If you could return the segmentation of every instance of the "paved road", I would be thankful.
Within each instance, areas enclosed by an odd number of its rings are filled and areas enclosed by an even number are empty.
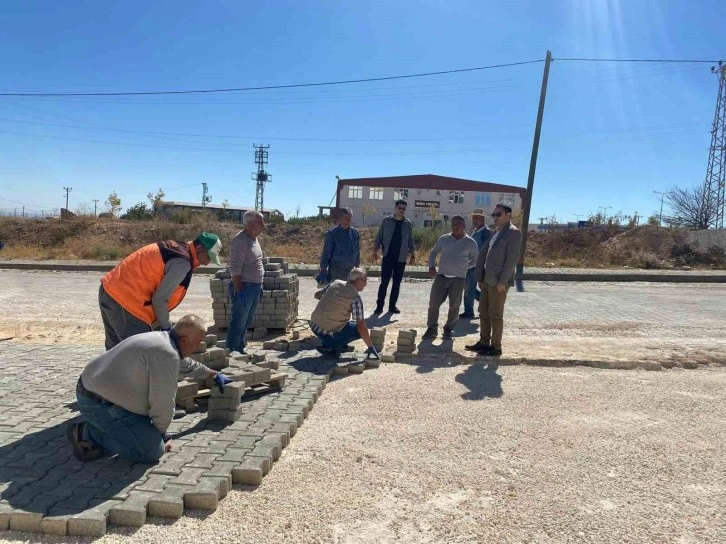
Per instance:
[[[517,359],[603,360],[636,360],[726,362],[726,311],[723,304],[726,294],[725,284],[592,283],[527,282],[525,293],[510,292],[505,311],[505,355]],[[0,270],[0,309],[0,338],[13,335],[23,341],[98,345],[102,340],[102,330],[96,300],[100,273],[42,272]],[[399,306],[404,312],[398,316],[387,315],[369,320],[369,324],[397,328],[425,328],[427,304],[431,283],[425,279],[404,282]],[[194,276],[188,296],[174,314],[194,312],[211,322],[211,297],[208,284],[209,276]],[[421,350],[444,354],[452,351],[464,353],[464,345],[476,339],[477,322],[459,322],[453,344],[437,341],[421,346]],[[315,285],[312,279],[301,278],[300,318],[307,318],[313,310]],[[378,281],[372,278],[362,296],[368,313],[374,307]],[[446,303],[441,310],[441,324],[447,309]],[[392,333],[387,342],[396,342]]]

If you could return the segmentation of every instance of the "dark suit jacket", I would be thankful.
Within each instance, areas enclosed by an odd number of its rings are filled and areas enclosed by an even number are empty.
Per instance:
[[[510,223],[503,227],[490,249],[488,240],[481,249],[478,256],[476,267],[476,276],[477,282],[493,286],[499,283],[513,285],[514,281],[515,268],[518,261],[522,237],[522,232]]]

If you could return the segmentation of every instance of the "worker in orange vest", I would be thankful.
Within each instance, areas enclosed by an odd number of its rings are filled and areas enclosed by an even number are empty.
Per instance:
[[[219,254],[222,245],[217,235],[204,232],[192,242],[163,241],[147,245],[134,252],[123,260],[112,270],[102,277],[99,292],[99,304],[105,332],[105,346],[108,351],[123,340],[133,335],[151,331],[155,328],[166,331],[172,328],[168,313],[179,305],[184,298],[191,280],[193,270],[202,265],[207,265],[211,262],[220,265]]]

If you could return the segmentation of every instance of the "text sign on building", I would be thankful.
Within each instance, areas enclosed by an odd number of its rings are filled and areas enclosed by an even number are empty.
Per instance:
[[[414,204],[416,208],[429,208],[433,206],[433,207],[438,208],[440,207],[440,202],[438,201],[416,200],[415,200]]]

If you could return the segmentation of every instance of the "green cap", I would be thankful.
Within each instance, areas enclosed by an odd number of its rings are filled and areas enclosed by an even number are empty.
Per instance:
[[[205,247],[210,258],[210,261],[217,265],[221,265],[219,254],[222,246],[219,238],[216,234],[204,232],[194,241]]]

